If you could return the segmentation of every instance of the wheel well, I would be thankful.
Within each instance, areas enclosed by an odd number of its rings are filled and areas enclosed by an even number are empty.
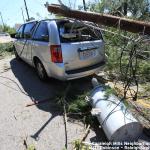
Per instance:
[[[43,66],[46,73],[47,74],[46,70],[43,63],[42,62],[37,56],[34,56],[33,59],[34,68],[37,61],[41,62],[41,63]]]
[[[33,57],[33,63],[35,67],[35,63],[38,61],[40,61],[41,62],[39,58],[36,56]]]

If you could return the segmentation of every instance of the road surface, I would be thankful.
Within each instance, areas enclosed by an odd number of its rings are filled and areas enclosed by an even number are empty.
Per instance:
[[[56,105],[55,96],[66,87],[66,82],[62,82],[57,80],[50,80],[46,83],[41,82],[37,77],[35,73],[33,68],[21,61],[17,61],[13,56],[8,58],[2,59],[0,61],[0,150],[22,150],[26,149],[26,145],[29,146],[34,145],[36,148],[36,150],[62,150],[65,146],[65,133],[63,115],[62,113]],[[80,139],[84,135],[85,129],[83,124],[77,120],[69,119],[67,128],[68,132],[68,138],[69,150],[71,150],[72,145],[71,143],[75,140]],[[32,102],[33,99],[38,101],[48,99],[50,100],[46,103],[42,103],[36,106],[26,107],[26,105]],[[79,83],[79,88],[86,83],[90,84],[90,79],[81,79],[79,80],[73,81],[72,80],[73,84]],[[91,142],[97,139],[96,133],[91,130],[86,140]],[[101,132],[99,134],[101,137]]]

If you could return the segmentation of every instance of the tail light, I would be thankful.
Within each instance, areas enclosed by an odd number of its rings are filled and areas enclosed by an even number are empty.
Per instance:
[[[61,46],[59,45],[52,45],[50,46],[51,58],[52,62],[57,63],[62,63],[63,62],[62,53]]]

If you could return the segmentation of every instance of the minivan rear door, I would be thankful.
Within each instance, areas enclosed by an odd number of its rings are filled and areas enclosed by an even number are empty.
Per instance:
[[[60,36],[61,45],[63,57],[63,59],[65,66],[66,70],[70,70],[91,66],[104,61],[105,54],[104,53],[104,44],[100,30],[93,29],[82,24],[70,22],[71,21],[65,21],[58,24],[58,28]]]

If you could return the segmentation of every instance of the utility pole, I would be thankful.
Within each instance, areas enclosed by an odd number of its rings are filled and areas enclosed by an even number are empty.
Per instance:
[[[24,16],[23,9],[21,8],[23,20],[25,24],[25,20]]]
[[[121,30],[130,31],[128,32],[137,33],[142,33],[146,35],[150,35],[150,24],[147,22],[139,21],[122,17],[119,17],[107,14],[95,13],[88,12],[76,10],[67,9],[63,9],[61,5],[51,4],[52,5],[47,5],[47,7],[48,11],[52,13],[61,15],[67,17],[76,19],[84,21],[88,21],[92,22],[106,26],[111,27],[118,28],[118,26],[119,26]]]
[[[28,20],[27,18],[28,22],[30,19],[27,6],[26,1],[27,0],[24,0],[25,7],[27,15]]]
[[[2,15],[1,11],[0,13],[1,19],[3,25],[3,29],[5,27]]]
[[[84,11],[86,11],[86,7],[85,0],[83,0]]]

